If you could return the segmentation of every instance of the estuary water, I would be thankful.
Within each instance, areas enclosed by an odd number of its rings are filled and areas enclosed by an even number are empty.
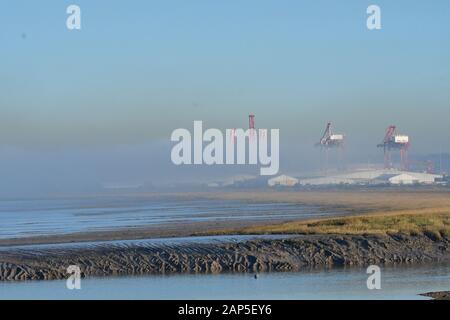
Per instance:
[[[319,208],[291,203],[249,202],[245,201],[221,200],[177,198],[159,197],[125,197],[116,196],[112,197],[76,198],[9,200],[0,200],[0,239],[19,238],[34,236],[55,235],[80,232],[105,231],[115,230],[123,228],[128,229],[160,225],[216,221],[230,221],[243,220],[250,221],[273,220],[300,219],[324,217],[339,214]]]
[[[394,267],[383,267],[381,280],[382,286],[380,290],[368,290],[366,283],[368,275],[364,268],[343,268],[304,270],[296,273],[262,273],[256,278],[251,274],[185,275],[129,277],[90,278],[82,279],[81,290],[68,290],[65,281],[0,282],[0,299],[428,299],[417,294],[433,291],[450,290],[450,263]],[[111,197],[17,200],[0,200],[0,239],[92,231],[137,228],[154,225],[165,225],[173,223],[193,223],[201,221],[224,221],[233,220],[242,221],[305,219],[332,216],[343,213],[327,211],[321,208],[291,203],[278,203],[178,198],[167,198],[119,197]],[[35,245],[25,245],[14,249],[21,250],[44,250],[62,247],[93,246],[158,246],[162,244],[176,246],[195,241],[245,241],[247,236],[221,236],[211,237],[107,241],[103,242]],[[13,247],[1,247],[0,251],[9,250]]]
[[[68,290],[64,281],[0,282],[0,299],[176,299],[235,299],[239,300],[252,299],[405,299],[429,299],[418,294],[433,291],[450,290],[450,264],[438,264],[426,265],[391,267],[381,267],[381,290],[369,290],[366,283],[369,276],[364,268],[347,268],[306,270],[294,273],[263,273],[258,275],[256,280],[253,274],[184,275],[132,277],[117,277],[81,279],[81,290]]]

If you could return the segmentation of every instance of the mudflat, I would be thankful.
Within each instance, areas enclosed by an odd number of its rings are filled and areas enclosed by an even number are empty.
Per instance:
[[[422,294],[420,295],[430,297],[436,300],[450,300],[450,291],[441,291],[439,292],[430,292]]]
[[[290,202],[317,206],[342,211],[342,217],[296,221],[245,221],[203,222],[155,226],[147,228],[84,233],[17,239],[4,239],[0,241],[0,280],[62,279],[67,277],[66,268],[70,265],[78,265],[82,271],[83,276],[98,276],[173,273],[238,272],[289,271],[300,270],[304,267],[410,263],[416,263],[448,260],[450,256],[450,194],[447,190],[431,191],[393,191],[378,191],[262,192],[217,193],[185,194],[181,196],[254,201]],[[271,234],[273,238],[201,243],[190,242],[174,245],[143,243],[136,245],[127,243],[123,240],[198,236],[237,235],[250,235]],[[74,247],[68,246],[40,247],[41,244],[69,244],[74,242],[82,244]],[[116,242],[96,244],[98,240]],[[16,246],[32,245],[26,248]]]
[[[162,196],[167,197],[178,197],[187,199],[238,200],[253,202],[281,202],[320,207],[324,210],[336,212],[337,216],[381,215],[418,214],[450,214],[450,190],[439,188],[440,189],[412,190],[353,190],[277,192],[278,191],[203,192],[176,194],[132,194],[134,198],[154,199]],[[276,224],[299,221],[291,219],[262,219],[257,221],[246,220],[232,221],[200,221],[193,223],[177,223],[163,224],[134,228],[128,228],[91,232],[83,232],[55,235],[36,236],[23,238],[0,239],[0,247],[15,245],[64,243],[116,240],[145,239],[153,238],[182,237],[203,234],[223,234],[229,232],[233,233],[238,229],[270,226]],[[268,231],[260,230],[251,230],[257,233],[264,233]]]
[[[63,279],[67,277],[66,268],[71,265],[79,266],[83,276],[105,276],[128,275],[181,273],[257,272],[278,271],[298,271],[305,267],[362,266],[370,264],[381,264],[417,263],[449,260],[450,254],[450,239],[446,238],[437,239],[422,235],[398,235],[300,235],[289,238],[257,239],[242,241],[225,241],[221,243],[194,243],[174,245],[144,245],[110,245],[78,247],[33,249],[20,248],[0,251],[0,280],[28,280]]]

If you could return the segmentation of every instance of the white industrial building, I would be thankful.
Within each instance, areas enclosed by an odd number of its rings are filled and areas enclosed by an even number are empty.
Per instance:
[[[437,180],[442,178],[442,175],[395,170],[383,169],[378,170],[364,170],[326,176],[313,177],[302,179],[298,179],[284,175],[268,180],[268,186],[274,186],[278,185],[285,186],[293,186],[297,185],[308,186],[345,185],[380,185],[384,184],[401,185],[426,184],[434,184]]]
[[[298,184],[299,184],[299,180],[295,178],[285,175],[281,175],[274,178],[268,180],[268,185],[272,187],[275,186],[294,186]]]
[[[442,176],[438,175],[424,173],[406,172],[408,173],[403,173],[399,175],[397,175],[389,179],[389,183],[397,185],[418,184],[432,184],[436,182],[436,179],[442,178]]]

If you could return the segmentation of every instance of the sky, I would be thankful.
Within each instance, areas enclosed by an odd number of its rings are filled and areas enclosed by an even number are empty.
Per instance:
[[[446,0],[348,1],[203,0],[127,1],[44,0],[38,1],[0,0],[0,176],[0,190],[21,193],[43,190],[88,190],[89,186],[104,182],[133,183],[178,180],[180,176],[195,179],[200,174],[206,178],[234,171],[229,168],[203,168],[197,169],[174,167],[170,162],[170,133],[177,128],[192,128],[194,120],[203,120],[206,127],[221,128],[247,127],[247,114],[255,113],[258,128],[280,128],[282,158],[280,164],[282,171],[313,167],[315,150],[312,146],[320,137],[327,121],[332,121],[336,131],[347,134],[349,158],[359,161],[381,161],[382,156],[375,146],[382,140],[386,126],[396,124],[400,132],[411,136],[413,153],[422,154],[450,151],[450,89],[450,2]],[[66,27],[66,7],[76,3],[81,9],[81,30],[69,31]],[[366,26],[367,6],[375,4],[381,8],[382,29],[369,31]]]

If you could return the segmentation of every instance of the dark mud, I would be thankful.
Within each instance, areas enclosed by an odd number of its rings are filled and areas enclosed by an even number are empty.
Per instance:
[[[450,300],[450,291],[442,291],[440,292],[431,292],[422,294],[420,295],[425,296],[433,298],[435,300]]]
[[[127,244],[99,245],[87,245],[79,247],[29,248],[3,248],[0,252],[0,280],[24,280],[67,279],[66,270],[69,265],[79,265],[83,276],[108,276],[183,273],[257,272],[280,271],[298,271],[306,267],[361,266],[372,264],[408,264],[448,260],[450,256],[450,239],[421,235],[416,236],[397,234],[384,236],[366,235],[357,236],[333,235],[301,235],[290,238],[278,239],[256,239],[241,241],[232,241],[204,243],[131,245]]]

